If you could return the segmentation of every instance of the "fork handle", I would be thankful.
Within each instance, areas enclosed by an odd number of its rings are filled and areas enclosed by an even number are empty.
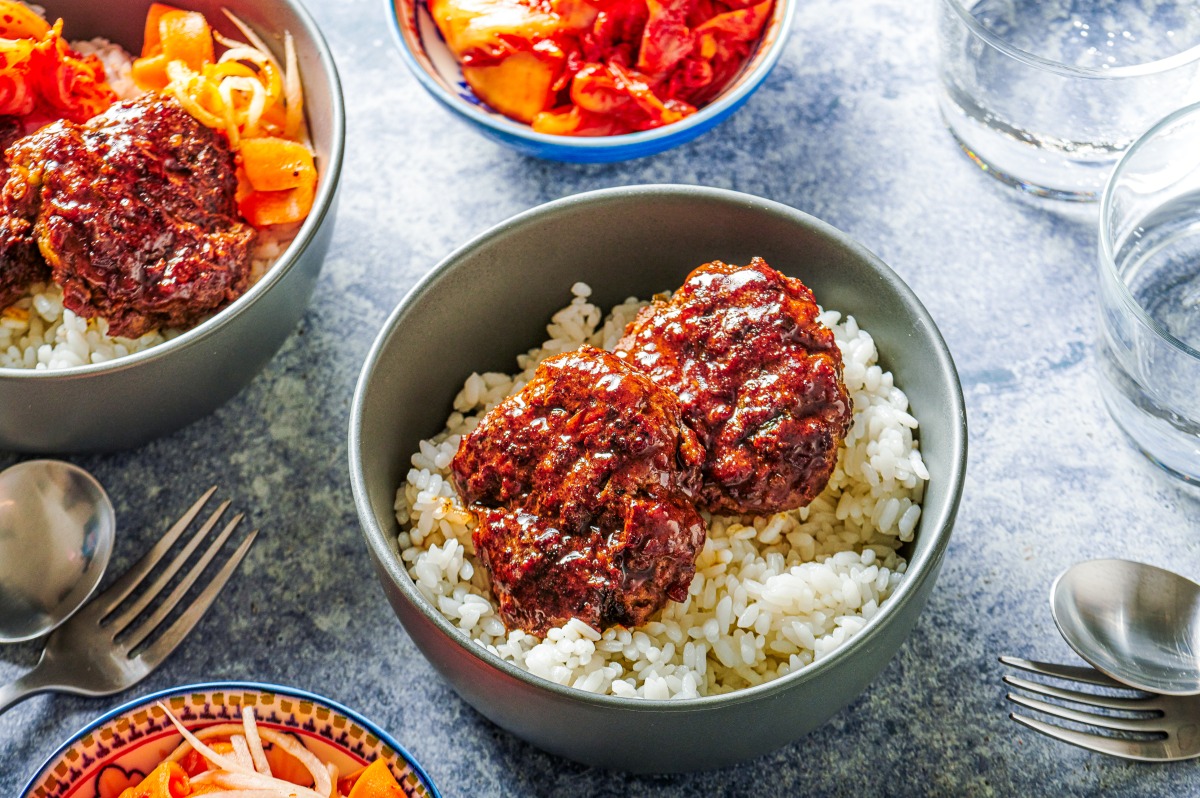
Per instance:
[[[4,713],[7,709],[29,697],[38,693],[58,689],[53,680],[48,678],[47,669],[41,667],[42,663],[38,665],[15,680],[0,687],[0,714]]]

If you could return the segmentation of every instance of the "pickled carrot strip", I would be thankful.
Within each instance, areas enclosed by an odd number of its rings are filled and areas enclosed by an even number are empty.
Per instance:
[[[163,14],[159,20],[162,54],[170,61],[180,60],[194,70],[199,70],[206,64],[214,62],[215,58],[213,37],[207,21],[203,15],[197,12],[179,11],[168,11]]]
[[[302,144],[281,138],[271,137],[258,137],[244,140],[241,147],[242,163],[247,178],[254,189],[260,191],[276,191],[290,189],[306,184],[315,185],[317,174],[311,152]]]
[[[138,784],[123,791],[119,798],[184,798],[191,794],[190,782],[187,775],[179,765],[173,762],[163,762],[154,769]]]
[[[405,794],[390,769],[386,761],[382,759],[376,759],[361,773],[346,798],[404,798]]]
[[[303,220],[311,209],[315,195],[312,187],[303,185],[296,188],[282,191],[253,191],[239,203],[239,213],[254,227],[294,223]]]
[[[144,28],[144,33],[142,55],[143,57],[161,53],[162,49],[159,23],[163,15],[168,12],[183,10],[173,6],[156,2],[149,7]]]

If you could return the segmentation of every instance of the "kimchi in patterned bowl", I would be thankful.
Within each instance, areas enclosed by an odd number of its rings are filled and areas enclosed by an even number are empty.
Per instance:
[[[764,81],[781,56],[795,11],[795,0],[484,0],[385,0],[401,55],[422,86],[440,103],[488,137],[529,156],[568,162],[613,162],[649,156],[695,139],[732,115]]]
[[[144,696],[108,712],[73,735],[34,773],[21,794],[21,798],[119,798],[127,789],[141,783],[183,740],[167,713],[168,709],[189,731],[203,736],[202,729],[220,724],[242,724],[244,708],[250,707],[264,741],[267,758],[276,764],[276,775],[282,775],[275,749],[282,747],[269,741],[267,734],[285,735],[321,760],[336,767],[341,777],[358,773],[368,764],[383,759],[405,798],[439,798],[440,794],[418,762],[385,731],[360,714],[329,699],[292,687],[244,682],[222,682],[182,686]]]

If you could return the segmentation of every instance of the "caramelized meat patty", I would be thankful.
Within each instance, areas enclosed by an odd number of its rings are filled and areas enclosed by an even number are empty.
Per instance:
[[[0,196],[0,302],[5,288],[33,269],[29,263],[44,257],[54,280],[64,288],[64,306],[81,316],[106,318],[112,335],[135,337],[158,327],[191,325],[239,296],[247,287],[253,229],[238,219],[235,199],[236,179],[234,157],[222,135],[202,125],[173,99],[151,95],[114,105],[82,125],[61,120],[15,142],[7,151],[9,171]]]
[[[1,214],[0,219],[0,309],[7,307],[22,296],[31,284],[49,279],[49,269],[38,251],[32,233],[32,222],[26,218]],[[23,124],[18,117],[0,114],[0,187],[7,180],[8,170],[7,149],[25,134]]]
[[[767,514],[804,506],[823,490],[836,464],[837,450],[844,440],[851,418],[851,402],[842,379],[842,359],[831,331],[817,321],[818,309],[810,290],[798,280],[780,274],[759,257],[743,268],[716,261],[698,267],[669,301],[657,301],[641,311],[615,349],[618,355],[679,397],[685,423],[695,431],[706,450],[701,491],[702,506],[710,512],[728,514]]]
[[[694,505],[703,453],[695,434],[682,423],[677,397],[613,355],[588,346],[545,360],[523,390],[498,404],[462,442],[452,464],[457,487],[479,521],[472,539],[481,561],[488,571],[505,624],[540,635],[574,617],[600,630],[618,624],[636,627],[671,599],[684,600],[693,576],[695,558],[705,539],[705,524]]]

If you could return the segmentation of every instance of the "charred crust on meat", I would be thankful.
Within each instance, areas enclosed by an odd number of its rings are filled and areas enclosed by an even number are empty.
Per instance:
[[[611,354],[588,346],[545,360],[524,389],[497,405],[463,441],[451,465],[457,487],[478,520],[472,543],[488,572],[502,619],[509,625],[540,635],[574,617],[600,630],[614,625],[639,626],[670,600],[685,597],[695,571],[695,557],[705,540],[705,522],[694,506],[703,452],[693,432],[683,425],[675,396]]]
[[[242,295],[248,284],[254,230],[237,216],[235,159],[223,134],[205,127],[170,97],[149,95],[116,104],[83,124],[58,121],[14,141],[7,150],[8,173],[0,194],[0,306],[10,284],[33,282],[27,274],[47,275],[64,289],[64,306],[80,316],[105,318],[112,336],[136,337],[159,327],[189,327]],[[41,258],[39,268],[29,267],[28,260]]]

